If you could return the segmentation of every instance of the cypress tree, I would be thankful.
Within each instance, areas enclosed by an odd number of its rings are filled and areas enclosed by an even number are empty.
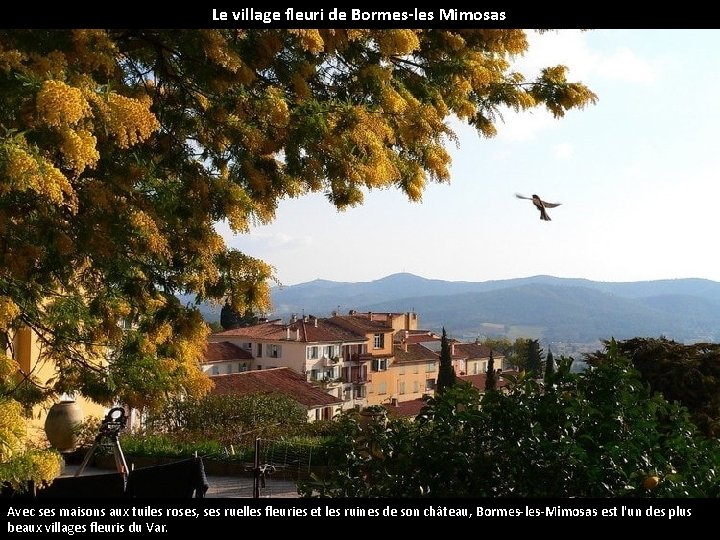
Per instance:
[[[437,384],[437,391],[439,395],[447,388],[454,385],[456,382],[456,375],[452,363],[451,348],[447,336],[445,328],[443,327],[441,340],[440,363]]]
[[[533,340],[529,340],[527,364],[526,365],[526,371],[536,377],[541,376],[542,364],[542,348],[540,348],[538,338]]]
[[[495,390],[497,386],[497,375],[495,371],[493,354],[491,349],[489,359],[487,367],[487,372],[486,376],[485,389],[486,391],[491,390]]]
[[[544,380],[546,383],[549,382],[555,372],[555,366],[552,352],[553,351],[549,350],[545,361]]]

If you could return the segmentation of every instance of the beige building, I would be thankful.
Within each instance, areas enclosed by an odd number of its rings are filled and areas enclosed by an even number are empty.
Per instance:
[[[247,360],[247,369],[258,370],[287,367],[304,376],[307,381],[315,384],[342,402],[342,408],[363,407],[367,405],[365,387],[368,377],[367,336],[332,323],[329,319],[307,316],[300,318],[294,317],[287,323],[283,323],[280,319],[265,321],[255,325],[215,333],[208,338],[210,343],[228,342],[248,353],[252,358]],[[229,370],[235,365],[242,366],[237,370],[241,372],[244,361],[238,359],[229,360]],[[205,370],[209,364],[212,375],[212,363],[205,362]]]
[[[57,375],[56,366],[53,362],[44,360],[42,353],[42,347],[35,333],[28,328],[23,328],[10,336],[10,346],[8,352],[13,359],[17,362],[22,375],[35,378],[41,386],[46,384]],[[28,425],[30,439],[42,443],[47,441],[44,429],[44,425],[48,410],[53,402],[40,406],[36,406],[33,410],[32,418]],[[73,399],[79,405],[85,419],[95,418],[103,419],[109,408],[78,395],[58,396],[57,401]]]

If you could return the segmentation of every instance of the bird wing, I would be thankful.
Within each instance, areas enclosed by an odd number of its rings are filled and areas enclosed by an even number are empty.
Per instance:
[[[547,208],[553,208],[561,205],[561,203],[550,203],[543,201],[542,202],[543,206]]]
[[[524,196],[520,194],[516,193],[515,196],[520,199],[532,200],[532,198],[530,197]]]

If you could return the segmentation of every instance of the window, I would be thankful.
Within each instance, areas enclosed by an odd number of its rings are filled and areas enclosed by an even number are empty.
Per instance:
[[[426,381],[426,385],[425,390],[434,390],[436,385],[436,383],[435,379],[427,379]]]
[[[383,358],[376,358],[378,359],[373,359],[373,370],[376,371],[386,371],[388,368],[388,363],[387,359]]]
[[[382,395],[387,394],[387,384],[386,382],[382,382],[378,384],[378,394]]]
[[[413,373],[415,374],[419,374],[419,365],[417,364],[416,363],[413,367]]]
[[[374,334],[374,348],[376,349],[380,349],[384,348],[384,334],[380,333],[376,334]]]
[[[398,384],[398,393],[401,394],[405,394],[405,382],[403,381],[399,381]]]
[[[212,365],[211,371],[212,375],[218,375],[219,373],[219,366],[215,365],[213,367]]]
[[[248,342],[246,342],[241,344],[241,348],[245,349],[246,350],[252,350],[252,343]]]
[[[267,356],[273,358],[277,358],[281,357],[281,346],[280,346],[276,344],[267,344],[266,346],[266,350]]]
[[[260,358],[262,357],[262,345],[263,344],[259,343],[257,345],[257,357]]]
[[[238,363],[238,372],[244,372],[248,370],[247,363]]]
[[[400,375],[404,375],[405,373],[405,367],[404,365],[400,365],[399,367],[398,365],[398,374]]]
[[[416,379],[416,381],[413,381],[413,392],[415,393],[419,393],[420,391],[419,387],[419,383]]]
[[[426,364],[426,372],[429,373],[434,372],[437,370],[437,366],[435,362],[430,362]]]
[[[338,355],[336,348],[336,346],[332,345],[328,345],[323,347],[323,355],[324,357],[329,359],[337,357]]]
[[[307,348],[307,359],[318,359],[319,357],[319,347],[317,346],[312,346]]]

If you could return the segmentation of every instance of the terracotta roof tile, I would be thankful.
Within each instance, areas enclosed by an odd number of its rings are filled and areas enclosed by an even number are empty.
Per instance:
[[[458,376],[459,380],[470,382],[474,387],[483,392],[485,391],[485,387],[487,376],[484,372],[483,374],[469,375],[464,375]],[[497,388],[501,388],[508,385],[508,381],[501,377],[497,377]],[[516,376],[517,372],[511,371],[507,371],[502,374],[512,374]]]
[[[229,394],[244,395],[279,392],[289,397],[300,404],[310,408],[341,404],[342,400],[329,394],[307,382],[303,376],[286,367],[210,376],[210,378],[214,383],[214,387],[211,392],[215,394],[225,395]]]
[[[244,349],[230,342],[225,341],[223,342],[209,342],[204,357],[204,362],[210,363],[215,362],[219,362],[235,360],[252,360],[253,358],[252,354]]]
[[[404,363],[419,362],[423,361],[427,362],[439,360],[439,355],[436,353],[417,343],[408,343],[406,352],[404,345],[395,344],[393,351],[395,358],[394,363]]]
[[[298,341],[307,343],[324,342],[366,342],[366,337],[364,333],[360,333],[329,323],[326,319],[311,317],[300,319],[284,324],[278,319],[250,326],[220,332],[213,334],[213,338],[224,337],[245,338],[249,340],[292,341]]]
[[[420,412],[425,405],[425,400],[421,398],[412,400],[397,402],[397,405],[383,405],[387,410],[389,417],[415,418]]]
[[[490,348],[482,344],[476,343],[456,343],[454,345],[454,357],[461,356],[465,358],[489,358],[491,350]],[[495,351],[492,356],[496,359],[504,357],[496,351]]]
[[[357,314],[355,315],[336,315],[327,319],[328,322],[355,332],[366,334],[370,332],[393,332],[393,327],[381,321],[370,320],[368,317]]]

